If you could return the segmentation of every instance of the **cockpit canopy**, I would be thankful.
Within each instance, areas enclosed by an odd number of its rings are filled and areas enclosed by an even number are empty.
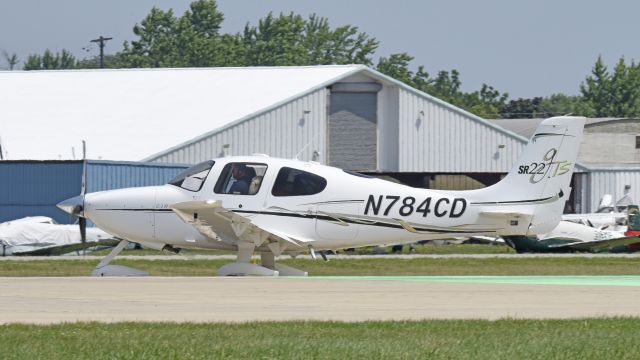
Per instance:
[[[215,163],[212,159],[195,165],[183,171],[168,182],[168,184],[180,187],[186,190],[195,192],[199,191],[202,187],[211,169]]]
[[[225,165],[217,179],[213,191],[217,194],[240,195],[256,195],[260,190],[263,179],[268,169],[268,165],[264,163],[242,162],[230,162]],[[271,189],[271,195],[276,197],[295,196],[308,196],[318,194],[326,188],[327,180],[319,175],[303,170],[283,166],[279,169]],[[189,191],[196,192],[201,190],[215,162],[212,159],[193,166],[185,170],[169,181],[168,184],[182,188]]]

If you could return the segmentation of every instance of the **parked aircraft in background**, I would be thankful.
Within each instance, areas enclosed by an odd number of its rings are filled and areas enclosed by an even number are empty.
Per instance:
[[[550,253],[573,252],[630,252],[640,250],[640,237],[636,236],[625,236],[625,231],[601,230],[590,226],[567,221],[561,221],[555,229],[548,233],[536,236],[514,235],[516,236],[502,236],[505,242],[519,253]]]
[[[585,119],[574,117],[556,117],[543,121],[513,168],[501,182],[486,188],[467,191],[442,191],[414,188],[311,162],[273,158],[266,156],[226,157],[204,162],[186,170],[164,186],[123,189],[84,194],[57,204],[60,208],[82,218],[88,218],[101,228],[124,240],[95,268],[93,275],[141,275],[133,269],[108,264],[129,241],[139,242],[146,247],[175,251],[182,249],[223,249],[237,251],[237,260],[220,268],[218,275],[306,275],[306,272],[275,263],[275,256],[282,254],[297,254],[308,251],[314,256],[316,251],[410,242],[446,237],[467,236],[474,234],[492,236],[525,235],[530,236],[550,231],[557,226],[570,191],[569,185],[578,151]],[[253,252],[261,253],[261,265],[250,264]]]
[[[115,246],[119,241],[109,234],[98,228],[86,228],[86,242],[82,241],[81,234],[77,225],[62,225],[55,222],[52,218],[41,216],[35,216],[0,223],[0,256],[17,255],[60,255],[97,246]]]
[[[613,197],[609,194],[605,194],[602,198],[598,207],[598,209],[595,213],[573,214],[563,214],[563,220],[581,223],[595,228],[602,229],[624,231],[627,220],[627,209],[629,205],[635,203],[630,198],[628,194],[626,194],[614,204],[613,201]]]

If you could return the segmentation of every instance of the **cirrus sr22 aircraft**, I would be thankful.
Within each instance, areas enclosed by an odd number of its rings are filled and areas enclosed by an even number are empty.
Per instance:
[[[444,191],[415,188],[315,163],[259,156],[225,157],[204,162],[191,167],[163,186],[120,189],[86,194],[60,202],[57,206],[72,214],[89,219],[102,229],[122,239],[116,248],[98,264],[92,275],[144,275],[134,269],[108,264],[131,240],[147,247],[175,251],[182,249],[220,249],[237,251],[237,260],[220,268],[217,275],[307,275],[303,271],[275,263],[275,257],[284,254],[295,255],[309,250],[314,257],[317,251],[411,242],[445,237],[523,235],[529,236],[548,232],[557,226],[570,191],[570,183],[585,120],[578,117],[554,117],[542,122],[512,170],[497,184],[482,189],[466,191]],[[251,264],[253,252],[261,253],[261,265]]]

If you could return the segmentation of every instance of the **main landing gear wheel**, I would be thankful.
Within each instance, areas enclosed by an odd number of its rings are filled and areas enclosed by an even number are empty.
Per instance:
[[[249,242],[238,243],[238,253],[236,262],[224,265],[218,271],[217,276],[308,276],[307,272],[284,265],[275,263],[275,255],[271,252],[261,252],[261,265],[251,264],[251,257],[255,249],[255,245]]]

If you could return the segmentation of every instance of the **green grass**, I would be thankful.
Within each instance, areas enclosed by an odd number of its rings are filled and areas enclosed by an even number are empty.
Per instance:
[[[401,254],[503,254],[516,253],[513,249],[505,245],[456,244],[439,245],[437,244],[428,243],[426,244],[414,244],[412,251],[408,245],[403,246]],[[150,255],[177,255],[170,252],[166,252],[150,249],[125,249],[119,254],[126,255],[137,255],[141,256]],[[377,254],[392,254],[392,247],[364,247],[358,248],[353,252],[348,252],[360,255]],[[183,254],[216,255],[234,255],[235,251],[211,250],[185,250]],[[88,255],[106,256],[112,249],[104,249],[98,251],[92,252]],[[342,254],[347,253],[343,251],[338,252]]]
[[[489,258],[485,259],[465,258],[442,258],[384,259],[336,259],[329,261],[302,259],[289,259],[281,262],[284,264],[308,271],[311,276],[352,275],[384,276],[401,275],[640,275],[640,269],[637,258],[609,257],[603,258],[564,257],[560,258]],[[0,276],[87,276],[97,264],[97,260],[40,260],[36,261],[0,261]],[[228,260],[145,260],[117,260],[112,263],[133,267],[157,276],[214,276],[219,267],[232,261]]]
[[[640,319],[619,318],[575,320],[502,320],[494,321],[456,320],[346,323],[330,322],[267,322],[235,324],[118,323],[114,324],[80,323],[45,326],[29,325],[0,325],[0,359],[38,359],[45,358],[68,359],[427,359],[640,359],[640,345],[637,338]]]

